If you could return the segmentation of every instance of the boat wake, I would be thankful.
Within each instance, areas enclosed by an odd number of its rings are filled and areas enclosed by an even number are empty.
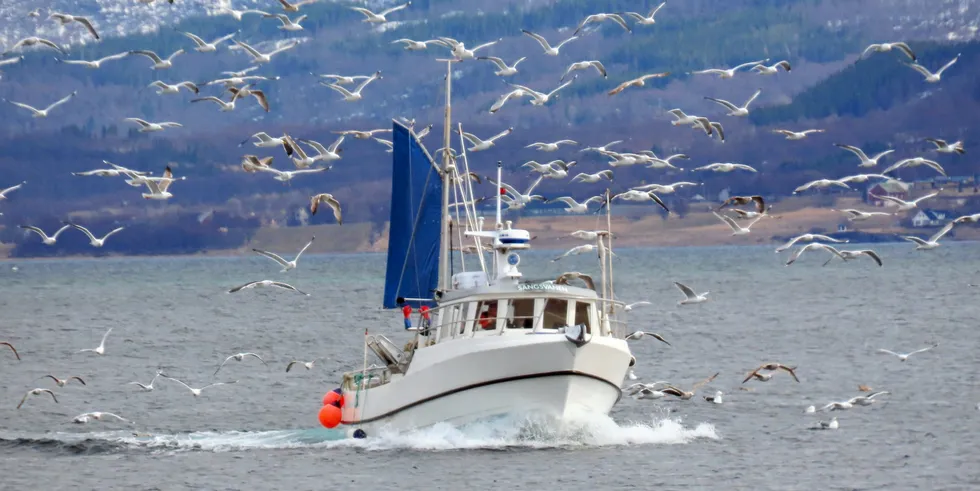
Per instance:
[[[347,430],[333,429],[168,433],[134,433],[130,431],[117,431],[82,433],[59,432],[33,438],[23,435],[0,435],[0,449],[29,448],[36,451],[77,455],[138,452],[163,453],[190,451],[238,451],[304,448],[355,448],[367,451],[410,450],[425,451],[480,450],[507,450],[626,445],[683,444],[699,439],[719,439],[712,424],[703,422],[690,429],[675,419],[663,419],[649,423],[618,424],[607,416],[592,416],[581,421],[558,424],[552,421],[523,417],[502,417],[457,427],[446,423],[411,431],[381,430],[378,435],[363,439],[349,438]]]

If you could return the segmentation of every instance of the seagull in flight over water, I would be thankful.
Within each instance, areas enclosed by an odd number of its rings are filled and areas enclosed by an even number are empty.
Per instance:
[[[288,373],[294,365],[300,364],[307,370],[312,369],[317,359],[308,362],[304,362],[299,360],[294,360],[289,363],[286,368],[286,372]]]
[[[708,301],[707,295],[710,293],[706,292],[699,294],[695,293],[694,290],[687,286],[678,282],[674,282],[674,285],[685,295],[685,299],[679,301],[677,305],[699,304]]]
[[[83,424],[94,420],[97,421],[101,421],[105,417],[112,417],[129,424],[133,424],[135,423],[113,413],[105,412],[89,412],[76,416],[71,422],[78,424]]]
[[[249,352],[244,352],[242,353],[238,353],[227,357],[219,366],[214,373],[215,376],[225,364],[234,359],[236,361],[241,362],[245,358],[250,356],[255,358],[262,362],[264,365],[269,366],[259,355]]]
[[[297,267],[297,262],[302,254],[311,246],[315,239],[314,235],[309,242],[303,247],[292,261],[287,261],[277,254],[262,250],[253,248],[253,251],[259,254],[269,258],[280,264],[283,268],[279,273],[284,273]]]
[[[629,340],[637,340],[641,339],[645,336],[649,336],[660,341],[669,346],[673,346],[669,342],[664,339],[662,335],[656,333],[643,331],[636,331],[623,338]]]
[[[161,375],[162,377],[173,381],[178,383],[188,389],[196,397],[200,396],[202,391],[205,389],[222,385],[226,385],[235,384],[239,381],[225,382],[217,382],[209,384],[200,388],[193,388],[183,382],[179,380],[165,375]]]
[[[261,280],[257,281],[253,281],[233,288],[226,293],[235,293],[247,289],[252,289],[258,287],[272,287],[294,291],[303,295],[309,296],[310,294],[302,291],[288,284],[271,280]]]
[[[153,385],[159,376],[163,375],[162,371],[158,370],[153,378],[149,384],[143,384],[139,382],[135,381],[134,382],[130,382],[126,385],[137,385],[144,391],[148,392],[155,390]]]
[[[111,236],[116,233],[121,231],[126,227],[119,227],[109,232],[101,238],[97,238],[86,228],[82,226],[72,223],[68,222],[63,222],[63,223],[79,230],[86,234],[89,237],[91,246],[99,248],[104,246],[105,241]]]
[[[16,408],[19,410],[30,396],[36,396],[41,394],[46,393],[50,394],[56,404],[58,401],[53,391],[48,389],[40,388],[36,388],[27,392],[19,403]]]
[[[78,351],[79,353],[86,352],[93,352],[100,356],[105,354],[105,343],[108,336],[114,328],[109,328],[105,333],[102,338],[99,346],[93,349],[83,349]]]
[[[934,344],[934,345],[914,351],[907,353],[898,353],[885,349],[879,349],[877,352],[881,354],[890,354],[899,357],[900,361],[905,362],[911,355],[924,352],[932,349],[938,347],[938,344]]]

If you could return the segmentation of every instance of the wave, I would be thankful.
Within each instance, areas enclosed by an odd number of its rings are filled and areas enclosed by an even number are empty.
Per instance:
[[[644,423],[635,422],[619,424],[607,416],[592,416],[576,421],[558,423],[544,419],[524,417],[505,417],[459,426],[443,423],[421,429],[403,431],[381,428],[377,435],[364,439],[350,438],[347,430],[309,429],[291,430],[206,432],[164,433],[134,433],[130,431],[118,431],[83,433],[49,433],[41,437],[0,435],[0,448],[17,448],[61,454],[99,454],[141,451],[156,453],[164,452],[205,451],[215,452],[309,448],[352,448],[367,451],[409,450],[424,451],[546,449],[553,448],[640,445],[685,444],[700,439],[719,439],[713,425],[703,422],[692,428],[687,428],[678,419],[662,419]]]

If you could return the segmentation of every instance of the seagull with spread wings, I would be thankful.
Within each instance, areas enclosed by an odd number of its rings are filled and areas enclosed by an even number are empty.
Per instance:
[[[672,395],[682,400],[687,400],[691,399],[699,388],[711,382],[718,376],[720,372],[718,372],[713,375],[693,385],[690,391],[685,391],[673,385],[669,385],[660,391],[667,395]]]
[[[791,367],[778,363],[769,362],[761,365],[749,373],[742,382],[743,384],[754,378],[760,381],[765,382],[770,380],[775,372],[779,370],[785,371],[791,375],[798,383],[800,382],[795,372],[796,367]],[[769,373],[764,373],[763,371],[771,372]]]
[[[819,240],[822,241],[834,243],[847,243],[849,240],[839,240],[825,235],[808,233],[794,237],[785,244],[777,248],[774,252],[778,253],[784,251],[790,248],[798,242],[810,242]]]
[[[862,59],[870,53],[875,52],[881,53],[882,52],[889,52],[896,48],[901,51],[906,55],[914,62],[917,59],[915,54],[905,42],[895,42],[893,43],[884,43],[872,44],[867,47],[859,58],[859,60]]]
[[[71,228],[70,225],[64,225],[53,234],[49,236],[42,230],[40,228],[33,226],[20,225],[19,227],[23,229],[31,231],[35,233],[40,236],[44,245],[54,245],[56,242],[59,235],[64,231],[69,228]]]
[[[281,282],[270,280],[260,280],[258,281],[252,281],[231,289],[226,293],[236,293],[243,290],[256,288],[259,287],[273,287],[292,291],[306,296],[310,296],[310,294],[302,291],[288,284]]]
[[[898,353],[885,349],[881,349],[877,350],[878,353],[883,354],[889,354],[898,357],[900,361],[904,362],[908,360],[909,357],[915,354],[921,353],[938,347],[938,344],[934,344],[934,345],[907,353]]]
[[[906,64],[911,68],[915,70],[924,76],[927,83],[938,83],[941,79],[942,73],[947,69],[957,62],[961,55],[957,54],[954,58],[943,66],[936,72],[932,72],[920,64],[916,63]]]
[[[863,150],[855,146],[839,144],[835,143],[834,145],[838,147],[849,151],[855,154],[862,162],[857,167],[872,167],[877,166],[880,158],[894,152],[894,149],[885,150],[877,154],[870,158]]]
[[[105,343],[108,336],[112,332],[113,328],[109,328],[105,333],[102,338],[99,346],[95,348],[91,349],[83,349],[78,351],[79,353],[86,352],[93,352],[96,354],[101,356],[105,354]]]
[[[553,47],[543,36],[522,28],[522,32],[538,42],[544,50],[544,54],[551,56],[558,56],[560,48],[566,44],[579,38],[574,35],[571,37],[564,40]]]
[[[315,239],[315,235],[297,254],[293,260],[289,261],[274,253],[258,249],[253,248],[253,251],[261,255],[273,260],[283,268],[279,273],[284,273],[296,268],[297,267],[297,263],[300,257],[313,243]]]
[[[561,83],[571,72],[579,70],[586,70],[591,67],[593,68],[604,78],[608,77],[606,69],[602,63],[598,60],[588,60],[579,62],[573,63],[567,68],[560,80]]]
[[[343,100],[347,102],[355,102],[363,99],[361,92],[367,85],[376,80],[383,78],[380,70],[362,82],[352,91],[347,90],[345,87],[334,84],[330,84],[324,85],[343,95]]]
[[[217,51],[217,46],[224,42],[229,40],[239,33],[237,32],[231,33],[216,39],[212,42],[208,42],[193,33],[182,31],[178,31],[178,32],[191,40],[196,44],[195,51],[204,53]]]
[[[106,240],[111,236],[123,230],[126,227],[119,227],[112,230],[100,238],[95,237],[87,228],[70,222],[63,222],[63,223],[81,231],[90,239],[90,245],[93,247],[100,248],[104,246]]]
[[[236,384],[239,381],[225,382],[217,382],[209,384],[200,388],[193,388],[187,384],[179,380],[165,375],[161,375],[162,377],[175,382],[183,386],[189,390],[195,398],[196,397],[200,396],[203,390],[209,388],[224,385]]]
[[[760,95],[762,90],[758,89],[742,106],[738,106],[726,100],[708,97],[704,98],[717,103],[730,110],[727,114],[728,116],[743,117],[749,115],[749,105]]]
[[[227,357],[219,366],[214,373],[215,376],[225,364],[232,360],[239,362],[250,356],[256,358],[266,366],[268,365],[260,356],[255,353],[249,352],[244,352],[240,353],[237,353]]]
[[[375,13],[365,8],[359,7],[351,7],[351,10],[357,11],[366,17],[361,22],[374,23],[384,23],[388,22],[386,16],[397,11],[404,9],[410,6],[413,2],[409,1],[404,4],[389,8],[377,13]]]
[[[100,69],[103,63],[109,61],[118,60],[129,56],[129,52],[123,52],[103,57],[99,59],[90,61],[86,60],[71,60],[56,58],[54,59],[59,62],[70,65],[80,65],[92,69]]]
[[[941,245],[938,241],[950,231],[955,225],[955,223],[951,221],[927,240],[925,240],[915,236],[903,236],[903,239],[916,244],[915,250],[931,250],[939,247]]]
[[[261,63],[269,63],[274,55],[281,53],[293,48],[299,44],[299,41],[295,41],[279,47],[268,53],[261,53],[249,45],[241,41],[235,40],[235,43],[253,57],[252,63],[260,64]]]
[[[702,303],[708,301],[708,296],[709,292],[704,292],[699,294],[689,287],[678,282],[674,282],[674,284],[686,297],[678,302],[678,305],[685,305]]]
[[[622,83],[615,88],[609,91],[607,95],[612,96],[618,94],[624,90],[631,87],[640,87],[645,86],[647,80],[662,78],[669,76],[671,72],[661,72],[659,73],[653,73],[644,75],[634,79],[632,79]]]
[[[515,75],[518,71],[517,66],[527,58],[523,57],[514,62],[513,65],[507,65],[505,61],[498,57],[488,56],[490,57],[477,57],[478,60],[485,60],[493,62],[500,69],[494,72],[497,75],[502,77]]]
[[[731,68],[723,69],[716,69],[716,68],[697,71],[692,72],[692,74],[717,74],[722,79],[730,79],[734,77],[737,71],[741,70],[742,68],[753,67],[763,64],[769,61],[768,57],[767,59],[744,63]]]
[[[614,13],[600,13],[587,16],[579,25],[573,35],[577,35],[585,26],[591,23],[596,23],[608,20],[613,21],[629,33],[633,33],[631,29],[620,14]]]
[[[660,5],[652,9],[649,14],[645,16],[639,13],[635,12],[625,12],[625,15],[633,19],[640,25],[654,25],[656,22],[655,17],[658,12],[666,5],[666,2],[662,2]]]
[[[135,55],[141,55],[150,59],[153,63],[150,68],[155,70],[172,68],[173,64],[172,63],[175,57],[184,53],[184,49],[179,49],[170,55],[168,58],[164,59],[152,51],[146,50],[133,50],[128,52],[128,54]]]
[[[669,346],[672,346],[663,336],[657,333],[642,331],[636,331],[623,338],[629,341],[642,339],[645,335],[653,338]]]
[[[10,49],[0,55],[1,56],[5,56],[21,48],[28,47],[32,47],[38,45],[46,46],[56,50],[63,54],[67,54],[64,50],[52,41],[43,38],[31,36],[23,39],[19,41]]]
[[[486,150],[493,146],[497,140],[512,133],[515,129],[511,127],[485,140],[483,140],[476,136],[470,133],[462,132],[462,137],[475,146],[467,149],[470,152],[476,152]],[[456,130],[457,134],[460,130]]]
[[[15,356],[18,361],[21,360],[20,356],[16,349],[11,343],[7,342],[0,342],[0,345],[6,346],[13,352]]]
[[[6,101],[13,105],[31,111],[34,118],[40,118],[47,117],[50,111],[59,106],[69,101],[77,95],[77,91],[73,91],[72,93],[65,97],[40,110],[26,104],[12,101]]]
[[[46,389],[40,388],[36,388],[27,392],[19,403],[16,408],[19,410],[30,396],[36,396],[41,394],[46,393],[50,394],[56,404],[58,401],[53,391]]]

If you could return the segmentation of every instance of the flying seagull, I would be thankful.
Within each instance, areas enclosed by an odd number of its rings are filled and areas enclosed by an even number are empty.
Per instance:
[[[95,348],[91,349],[83,349],[78,351],[79,353],[84,352],[93,352],[100,356],[105,354],[105,343],[108,336],[114,328],[109,328],[105,333],[102,338],[99,346]]]
[[[938,347],[938,344],[934,344],[934,345],[914,351],[907,353],[898,353],[885,349],[879,349],[877,353],[884,354],[889,354],[898,357],[900,361],[904,362],[908,360],[911,355],[924,352],[932,349]]]
[[[834,145],[838,147],[849,151],[855,154],[862,162],[857,167],[872,167],[877,166],[880,158],[895,151],[894,149],[886,150],[877,154],[870,158],[859,148],[854,146],[835,143]]]
[[[215,376],[225,364],[232,360],[240,362],[245,358],[250,356],[255,358],[262,362],[264,365],[269,366],[259,355],[249,352],[244,352],[242,353],[238,353],[227,357],[219,366],[214,373]]]
[[[629,33],[633,32],[620,14],[614,13],[599,13],[587,16],[579,25],[573,35],[577,35],[587,24],[609,20],[613,21]],[[651,16],[656,13],[655,10]]]
[[[558,56],[560,48],[566,44],[579,38],[575,35],[564,40],[555,46],[553,46],[542,36],[528,30],[522,29],[522,32],[538,42],[544,50],[544,54],[552,56]]]
[[[59,106],[67,102],[77,95],[77,91],[73,91],[71,94],[53,103],[47,107],[41,110],[35,108],[29,105],[8,100],[8,102],[18,107],[31,111],[34,118],[40,118],[47,117],[50,111]]]
[[[273,260],[283,268],[279,273],[284,273],[297,267],[297,262],[302,254],[311,246],[315,239],[315,235],[297,254],[293,260],[289,261],[274,253],[258,249],[253,248],[253,251],[261,255]]]
[[[678,305],[698,304],[708,301],[707,295],[708,297],[709,292],[704,292],[700,294],[695,293],[694,290],[687,286],[678,282],[672,283],[685,295],[684,299],[678,301]]]
[[[749,106],[761,93],[761,89],[758,89],[742,106],[738,106],[726,100],[708,97],[705,97],[705,99],[718,103],[729,110],[728,116],[743,117],[749,115]]]
[[[28,397],[32,396],[36,396],[41,394],[46,393],[50,394],[56,404],[58,401],[53,391],[46,389],[40,388],[36,388],[27,392],[22,399],[16,408],[19,410],[26,401]]]
[[[152,51],[146,50],[134,50],[127,52],[132,55],[141,55],[150,59],[153,63],[150,68],[155,70],[171,68],[173,59],[179,55],[184,53],[184,49],[179,49],[170,55],[168,58],[164,59]]]
[[[294,360],[289,363],[286,368],[286,372],[288,373],[294,365],[300,364],[307,370],[312,369],[317,359],[307,362],[298,360]]]
[[[75,376],[71,376],[64,379],[60,379],[54,376],[49,374],[40,378],[51,378],[55,382],[58,387],[65,387],[68,382],[72,380],[76,380],[83,385],[87,385],[81,377]]]
[[[15,356],[18,361],[21,360],[19,354],[16,349],[11,343],[7,342],[0,342],[0,345],[6,346],[13,352]]]
[[[932,72],[920,64],[916,63],[906,64],[911,68],[915,70],[924,76],[927,83],[938,83],[941,79],[942,73],[947,69],[957,62],[961,55],[957,54],[953,59],[943,66],[936,72]]]
[[[650,332],[642,331],[636,331],[623,338],[629,340],[637,340],[642,339],[644,336],[648,336],[658,340],[670,346],[672,345],[667,341],[659,334]]]
[[[874,52],[889,52],[894,49],[898,49],[908,56],[913,62],[916,61],[916,56],[906,43],[902,42],[895,42],[893,43],[882,43],[869,45],[864,51],[859,59],[863,59],[867,54]]]
[[[722,79],[730,79],[734,77],[737,71],[743,68],[759,66],[769,60],[765,59],[741,64],[731,68],[723,69],[709,69],[691,72],[694,74],[716,74]]]
[[[292,286],[285,283],[271,280],[261,280],[259,281],[252,281],[231,289],[226,293],[235,293],[247,289],[252,289],[258,287],[273,287],[297,292],[304,295],[309,296],[310,294],[299,290]]]
[[[666,5],[666,2],[662,2],[661,4],[650,11],[648,15],[645,16],[639,13],[635,12],[627,12],[624,14],[633,19],[640,25],[652,25],[656,23],[655,18],[656,14]]]
[[[119,227],[107,233],[101,238],[97,238],[85,227],[69,222],[62,222],[83,232],[90,240],[90,245],[93,247],[99,248],[103,247],[106,240],[111,236],[123,230],[126,227]]]
[[[90,412],[88,413],[80,414],[72,419],[72,422],[78,424],[84,424],[93,421],[100,421],[106,417],[111,417],[129,424],[134,424],[133,422],[113,413],[105,412]]]
[[[788,373],[798,382],[800,382],[795,373],[796,367],[791,367],[778,363],[769,362],[759,366],[748,374],[742,382],[743,384],[754,378],[764,382],[770,380],[772,377],[773,373],[763,373],[763,371],[774,372],[778,370],[782,370]]]
[[[71,228],[70,225],[64,225],[59,229],[52,235],[48,236],[44,231],[37,227],[31,226],[20,225],[20,228],[28,230],[34,232],[41,237],[43,244],[48,245],[54,245],[56,242],[59,235],[66,229]]]
[[[311,215],[315,215],[317,212],[321,203],[326,203],[333,212],[334,216],[337,221],[338,225],[342,225],[343,222],[340,202],[330,194],[326,193],[321,193],[311,197],[310,205]]]
[[[200,396],[203,390],[208,388],[213,387],[238,383],[238,381],[228,382],[218,382],[212,383],[200,388],[193,388],[183,382],[179,380],[165,375],[161,375],[162,377],[173,381],[178,383],[186,388],[191,391],[192,395],[196,397]]]
[[[392,13],[409,7],[412,3],[411,1],[405,3],[382,11],[378,13],[375,13],[365,8],[359,7],[351,7],[351,10],[357,11],[366,17],[361,22],[374,23],[384,23],[388,22],[386,16]]]

